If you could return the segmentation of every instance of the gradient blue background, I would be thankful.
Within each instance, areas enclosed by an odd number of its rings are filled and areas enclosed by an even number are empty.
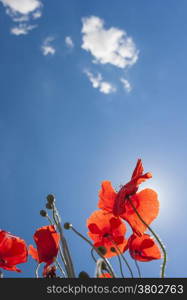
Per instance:
[[[165,244],[168,254],[166,277],[186,277],[187,209],[186,201],[187,165],[186,151],[187,143],[187,103],[186,77],[187,63],[186,57],[187,49],[187,22],[186,18],[187,4],[185,0],[178,1],[166,0],[149,1],[145,0],[89,1],[78,0],[60,1],[45,1],[42,18],[38,19],[39,27],[26,36],[14,36],[9,33],[11,19],[5,13],[4,7],[0,5],[0,182],[0,228],[8,231],[25,239],[28,244],[33,243],[32,236],[36,228],[47,225],[47,221],[39,216],[39,210],[45,206],[45,198],[48,193],[54,193],[63,221],[70,221],[81,232],[86,235],[87,229],[85,224],[88,216],[96,209],[101,181],[110,179],[116,187],[128,181],[138,158],[142,158],[145,170],[153,173],[153,178],[140,186],[158,190],[161,207],[159,217],[153,222],[152,226]],[[113,26],[123,29],[132,37],[140,51],[138,62],[128,72],[128,77],[134,88],[128,95],[122,88],[112,95],[105,95],[92,88],[83,71],[86,66],[92,66],[90,55],[81,49],[81,18],[95,15],[105,20],[107,28]],[[89,247],[69,230],[66,234],[70,246],[77,274],[83,269],[93,276],[95,267],[89,252]],[[43,56],[40,49],[42,40],[49,35],[56,35],[55,45],[58,50],[54,56]],[[29,263],[21,265],[22,273],[4,272],[6,277],[33,277],[36,264],[29,256]],[[159,277],[161,261],[140,264],[143,277]],[[67,34],[71,36],[76,45],[70,54],[64,44],[64,39]],[[113,68],[109,68],[107,75],[113,80],[117,76]],[[117,260],[112,260],[117,269]],[[128,271],[124,268],[124,273],[129,276]],[[103,65],[103,72],[107,71]]]

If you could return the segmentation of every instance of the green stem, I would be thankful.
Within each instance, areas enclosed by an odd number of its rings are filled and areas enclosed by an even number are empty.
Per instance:
[[[120,271],[122,278],[126,278],[125,277],[123,273],[122,263],[121,262],[120,255],[117,255],[119,263],[120,269]]]
[[[62,267],[57,259],[56,260],[55,262],[57,266],[60,270],[64,277],[66,277],[66,275]]]
[[[79,236],[89,244],[96,252],[104,261],[109,270],[109,271],[111,274],[114,279],[116,277],[113,270],[110,265],[106,258],[102,255],[96,247],[85,237],[80,233],[71,225],[71,227],[70,228]]]
[[[40,264],[39,262],[36,268],[35,273],[36,278],[39,278],[39,274],[38,273],[40,265]]]
[[[67,270],[67,266],[63,253],[61,246],[59,244],[59,251],[61,258],[66,270]],[[64,276],[65,277],[67,277],[65,273],[57,259],[56,260],[57,264],[59,268]],[[48,220],[51,225],[55,226],[48,214],[46,215],[48,216],[46,216]],[[56,225],[57,227],[57,219],[56,221],[55,217],[53,212],[53,218]]]
[[[67,243],[65,237],[64,239],[63,231],[60,220],[58,212],[56,208],[55,204],[53,204],[53,218],[56,225],[58,229],[60,236],[61,243],[62,245],[64,261],[65,261],[65,266],[68,277],[69,278],[76,278],[73,265],[70,254]]]
[[[165,249],[162,243],[157,235],[152,229],[144,220],[139,213],[132,202],[132,201],[129,196],[128,199],[130,203],[136,214],[141,221],[149,230],[153,235],[160,246],[161,250],[162,248],[163,256],[163,262],[161,270],[161,278],[164,278],[165,276],[165,270],[167,259],[167,254]]]
[[[134,259],[135,264],[137,269],[139,278],[141,278],[141,274],[139,266],[136,259]]]
[[[125,263],[127,267],[128,268],[130,273],[131,273],[131,278],[134,278],[132,270],[129,264],[128,263],[128,262],[121,251],[117,244],[116,244],[114,240],[110,239],[115,246],[121,257]]]
[[[96,264],[97,262],[96,258],[95,258],[93,253],[94,249],[94,248],[91,249],[91,253],[92,259],[93,259]]]

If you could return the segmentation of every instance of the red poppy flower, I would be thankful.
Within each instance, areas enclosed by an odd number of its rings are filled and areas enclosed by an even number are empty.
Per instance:
[[[106,254],[103,255],[108,258],[116,255],[118,254],[120,250],[122,252],[124,248],[127,243],[127,241],[124,236],[126,232],[126,227],[124,223],[118,218],[116,218],[111,214],[107,213],[102,210],[97,210],[99,211],[96,211],[89,217],[87,221],[87,225],[89,229],[88,235],[94,242],[94,246],[96,247],[100,247],[102,246],[106,248]]]
[[[145,262],[161,258],[161,253],[159,248],[151,236],[147,234],[145,234],[140,237],[139,237],[134,234],[129,238],[128,242],[128,246],[131,257],[136,260],[143,262]]]
[[[37,247],[37,249],[35,249],[31,244],[29,247],[29,253],[33,258],[34,259],[38,261],[38,263],[42,263],[42,262],[46,263],[46,267],[53,263],[58,253],[60,237],[58,233],[56,231],[54,225],[49,225],[51,226],[45,226],[40,228],[35,232],[34,237],[35,242]]]
[[[130,196],[133,204],[136,209],[141,216],[148,225],[157,217],[159,209],[159,203],[157,197],[157,193],[151,189],[145,189],[138,193],[137,194],[138,187],[141,183],[147,179],[152,177],[151,173],[147,173],[143,174],[143,168],[141,160],[139,159],[136,166],[132,176],[131,181],[126,184],[117,192],[112,188],[111,182],[107,181],[103,181],[101,190],[99,194],[99,200],[98,207],[109,212],[112,212],[115,216],[119,216],[128,222],[136,234],[140,235],[144,233],[146,229],[146,227],[141,221],[135,212],[129,200]]]
[[[12,235],[8,232],[1,230],[0,231],[0,268],[7,270],[19,272],[21,272],[22,271],[15,266],[18,264],[25,263],[27,260],[28,254],[27,247],[25,241],[16,236]]]
[[[112,278],[112,276],[108,273],[104,273],[100,275],[99,278]]]

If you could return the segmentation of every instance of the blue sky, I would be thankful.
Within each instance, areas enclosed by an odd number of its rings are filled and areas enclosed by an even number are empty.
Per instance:
[[[0,0],[0,138],[0,155],[1,167],[0,178],[1,194],[0,227],[25,239],[28,244],[33,243],[32,236],[36,228],[47,225],[47,221],[39,216],[39,210],[45,206],[45,198],[48,193],[55,193],[63,221],[71,221],[78,230],[86,235],[86,220],[97,207],[98,191],[103,180],[111,180],[116,188],[128,181],[138,158],[142,158],[145,170],[153,173],[153,178],[141,186],[158,190],[160,202],[160,215],[151,225],[164,242],[168,253],[166,277],[186,277],[186,249],[187,237],[185,230],[187,225],[186,210],[186,153],[187,141],[186,102],[187,94],[186,90],[187,48],[186,32],[187,28],[186,15],[187,4],[185,0],[178,1],[166,0],[148,1],[144,0],[90,1],[77,0],[61,1],[22,0],[22,5],[15,0],[13,6],[10,0]],[[71,232],[66,232],[77,273],[84,270],[93,276],[95,267],[90,255],[88,246]],[[158,277],[161,261],[141,264],[143,277]],[[23,273],[19,274],[5,272],[6,277],[33,277],[35,264],[30,257],[29,262],[21,266]],[[113,262],[117,269],[115,258]]]

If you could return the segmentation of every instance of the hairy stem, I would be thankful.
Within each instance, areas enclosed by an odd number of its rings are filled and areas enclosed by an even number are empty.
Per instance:
[[[36,268],[35,273],[36,278],[39,278],[39,276],[38,272],[40,267],[40,263],[39,262]]]
[[[65,267],[66,270],[67,268],[67,264],[65,260],[61,246],[59,244],[59,250],[60,256]],[[55,226],[56,225],[57,227],[57,223],[56,221],[58,220],[54,219],[54,214],[53,212],[53,217],[55,224],[54,224],[48,214],[47,216],[46,216],[50,224]],[[67,277],[67,273],[66,275],[65,273],[57,259],[56,258],[56,262],[59,268],[64,276],[65,277]]]
[[[53,205],[53,218],[55,222],[60,235],[61,242],[62,246],[63,254],[65,265],[66,271],[69,279],[70,278],[76,278],[73,265],[70,254],[67,243],[65,237],[64,239],[63,231],[60,220],[57,209],[56,208],[54,204]]]

